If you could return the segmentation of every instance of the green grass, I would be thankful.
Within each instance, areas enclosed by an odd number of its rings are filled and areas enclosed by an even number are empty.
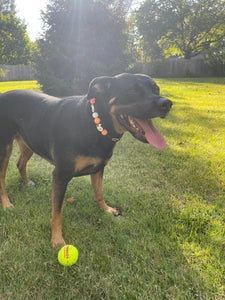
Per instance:
[[[168,146],[164,151],[158,151],[152,147],[134,140],[129,133],[118,143],[113,156],[105,171],[104,186],[106,202],[118,208],[123,212],[123,216],[116,218],[99,210],[94,200],[89,177],[72,179],[65,197],[75,197],[75,202],[65,204],[63,226],[64,238],[79,249],[79,258],[77,264],[68,268],[60,266],[57,261],[57,250],[52,248],[50,243],[51,185],[51,165],[35,155],[30,161],[28,169],[31,179],[36,182],[36,187],[29,187],[22,183],[15,166],[18,155],[16,147],[11,158],[7,175],[7,185],[9,197],[15,206],[14,210],[6,211],[0,210],[0,299],[161,299],[225,299],[225,144],[225,78],[207,79],[158,79],[162,94],[172,99],[174,104],[171,114],[165,119],[154,122],[166,138]],[[0,91],[17,88],[20,84],[0,83]],[[22,88],[40,89],[36,83],[21,83]]]
[[[40,91],[40,85],[36,82],[38,81],[12,81],[8,82],[0,82],[0,92],[3,93],[10,90],[19,89],[27,89],[36,91]]]

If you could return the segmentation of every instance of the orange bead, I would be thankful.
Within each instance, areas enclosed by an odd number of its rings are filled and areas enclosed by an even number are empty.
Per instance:
[[[95,98],[91,98],[93,99],[90,99],[90,103],[93,104],[95,104]]]
[[[100,118],[95,118],[94,121],[95,124],[100,124],[101,121]]]
[[[108,134],[108,132],[105,128],[101,133],[103,136],[104,134],[104,136]]]

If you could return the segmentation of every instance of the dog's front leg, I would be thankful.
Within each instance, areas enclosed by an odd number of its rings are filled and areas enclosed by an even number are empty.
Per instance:
[[[108,206],[104,200],[103,195],[102,181],[103,177],[103,173],[104,169],[103,169],[97,173],[91,174],[91,179],[92,185],[94,192],[95,200],[98,204],[100,208],[118,217],[119,213],[116,209],[109,206]]]
[[[63,201],[65,193],[69,180],[64,177],[65,176],[60,176],[58,171],[56,168],[53,172],[53,176],[52,197],[52,217],[51,221],[52,235],[51,241],[54,247],[55,246],[60,246],[65,245],[65,242],[62,235],[62,219],[63,205]]]

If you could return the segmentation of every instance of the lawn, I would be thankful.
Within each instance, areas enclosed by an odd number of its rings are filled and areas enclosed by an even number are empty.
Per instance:
[[[201,79],[156,79],[163,95],[170,98],[175,104],[167,119],[154,121],[167,140],[167,148],[161,151],[135,140],[128,132],[117,146],[109,165],[105,168],[104,193],[108,203],[122,211],[123,215],[116,218],[99,210],[94,200],[89,177],[74,178],[69,185],[66,196],[76,199],[73,203],[65,203],[63,226],[64,237],[68,243],[76,246],[80,252],[77,264],[71,267],[63,267],[57,263],[57,250],[50,245],[51,189],[51,176],[52,166],[37,156],[33,156],[28,166],[29,177],[37,183],[35,187],[26,186],[20,178],[15,165],[18,157],[18,151],[15,146],[8,170],[7,181],[8,194],[15,208],[8,211],[0,210],[0,299],[116,299],[147,299],[225,299],[225,78],[205,78]],[[16,88],[41,89],[35,82],[15,82],[11,83],[0,83],[0,92]]]
[[[9,82],[0,82],[0,92],[3,93],[10,90],[21,89],[27,89],[31,90],[40,91],[40,85],[35,81],[11,81]]]

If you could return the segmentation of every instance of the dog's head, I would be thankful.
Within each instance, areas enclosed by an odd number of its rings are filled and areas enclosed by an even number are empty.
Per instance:
[[[95,98],[109,113],[112,119],[113,124],[116,131],[121,134],[128,130],[134,137],[143,142],[147,142],[159,149],[163,149],[166,144],[164,139],[160,133],[156,129],[153,124],[152,119],[156,117],[165,118],[171,109],[172,103],[169,99],[160,96],[159,88],[153,80],[148,76],[140,74],[132,75],[134,74],[121,74],[114,77],[98,77],[93,80],[90,85],[87,97],[88,99]]]

